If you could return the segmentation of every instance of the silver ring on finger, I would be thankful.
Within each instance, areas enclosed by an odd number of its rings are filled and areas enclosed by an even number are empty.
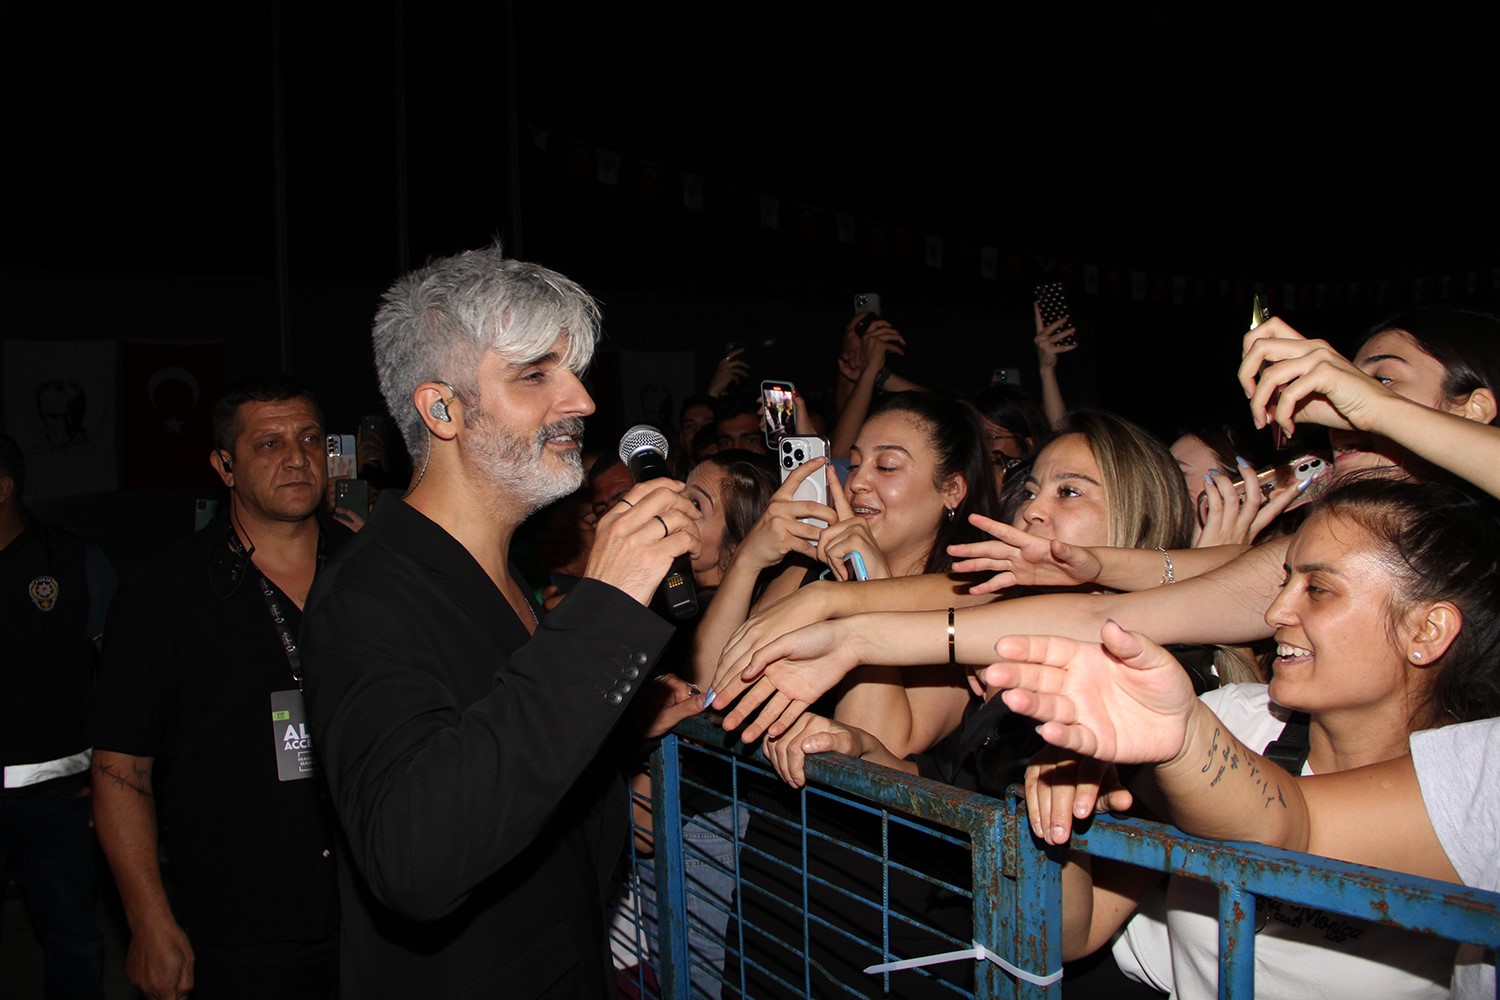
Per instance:
[[[662,517],[658,514],[653,516],[662,526],[664,533],[664,538],[670,534],[670,530]]]

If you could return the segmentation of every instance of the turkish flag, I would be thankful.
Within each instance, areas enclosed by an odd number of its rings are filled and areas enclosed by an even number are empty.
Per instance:
[[[121,426],[122,454],[121,481],[124,489],[216,488],[221,484],[208,463],[212,442],[212,413],[214,403],[224,390],[224,343],[126,342],[122,345]]]

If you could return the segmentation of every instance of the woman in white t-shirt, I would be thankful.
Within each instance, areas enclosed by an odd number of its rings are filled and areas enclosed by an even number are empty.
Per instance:
[[[1257,752],[1282,735],[1292,708],[1307,713],[1305,773],[1333,773],[1403,756],[1411,732],[1500,713],[1496,649],[1500,644],[1500,526],[1487,506],[1449,487],[1376,478],[1347,481],[1328,495],[1291,544],[1284,589],[1265,614],[1275,631],[1278,649],[1271,686],[1233,685],[1203,699],[1239,741]],[[1446,997],[1455,947],[1449,942],[1268,900],[1258,912],[1257,997],[1351,996]],[[1124,972],[1179,997],[1213,996],[1218,978],[1218,924],[1214,889],[1191,879],[1171,879],[1164,913],[1137,913],[1114,946]],[[1079,957],[1109,942],[1160,878],[1159,873],[1077,855],[1065,873],[1064,956]],[[1208,771],[1224,764],[1204,759]]]

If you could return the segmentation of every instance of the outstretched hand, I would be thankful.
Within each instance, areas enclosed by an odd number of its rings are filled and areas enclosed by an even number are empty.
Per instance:
[[[990,579],[972,587],[971,593],[979,594],[992,593],[1013,586],[1074,586],[1095,581],[1101,569],[1098,558],[1086,547],[1069,545],[1059,540],[1038,537],[1013,526],[976,513],[968,515],[970,523],[994,537],[995,541],[949,545],[948,552],[959,560],[951,567],[955,573],[995,572]]]
[[[722,722],[726,731],[743,727],[742,740],[751,744],[764,735],[780,737],[804,711],[841,681],[861,661],[855,640],[841,622],[819,622],[777,637],[727,663],[722,660],[713,685],[715,696],[714,705],[726,706],[735,703]]]
[[[995,644],[1000,660],[983,671],[987,685],[1004,690],[1001,697],[1014,712],[1043,722],[1037,731],[1049,743],[1091,757],[1118,763],[1145,763],[1172,760],[1182,749],[1190,716],[1199,704],[1187,673],[1167,651],[1143,635],[1127,631],[1111,620],[1101,628],[1102,645],[1055,636],[1005,636]]]

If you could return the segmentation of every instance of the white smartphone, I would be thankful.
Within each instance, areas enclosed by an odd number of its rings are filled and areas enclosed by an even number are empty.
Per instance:
[[[788,436],[781,440],[778,453],[782,483],[800,466],[816,458],[828,458],[828,441],[821,437]],[[794,494],[793,500],[812,500],[825,505],[829,503],[825,473],[820,470],[804,479]],[[821,518],[800,518],[805,523],[816,525],[821,528],[828,526]]]

